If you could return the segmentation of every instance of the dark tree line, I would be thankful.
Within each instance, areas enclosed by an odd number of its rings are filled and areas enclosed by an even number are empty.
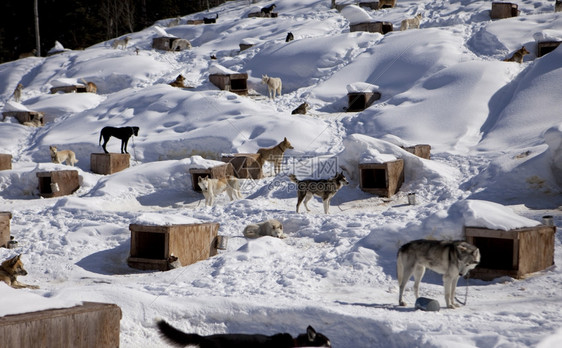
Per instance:
[[[39,18],[39,27],[41,43],[40,55],[45,56],[58,40],[65,48],[76,49],[86,48],[96,43],[120,36],[127,33],[138,31],[153,24],[157,20],[182,16],[217,6],[227,0],[70,0],[38,0]],[[0,0],[0,63],[17,59],[21,53],[31,52],[36,46],[34,10],[34,0]]]

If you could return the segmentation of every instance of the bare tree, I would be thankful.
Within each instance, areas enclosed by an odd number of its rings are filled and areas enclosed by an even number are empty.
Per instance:
[[[41,56],[40,40],[39,21],[38,4],[38,0],[34,0],[34,20],[35,24],[36,44],[36,51],[35,55],[37,56]]]
[[[105,18],[106,24],[106,39],[116,37],[126,32],[134,32],[135,16],[134,0],[103,0],[100,9],[103,18]]]

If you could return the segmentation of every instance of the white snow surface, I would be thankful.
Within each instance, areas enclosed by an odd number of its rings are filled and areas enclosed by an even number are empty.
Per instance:
[[[536,57],[536,40],[562,37],[562,13],[554,13],[552,0],[519,0],[519,17],[490,21],[490,1],[398,1],[395,8],[376,10],[352,7],[340,13],[330,8],[330,1],[288,0],[276,2],[279,18],[248,18],[247,14],[272,2],[235,0],[206,12],[183,16],[178,26],[166,27],[172,19],[164,19],[139,32],[126,34],[131,38],[126,49],[111,49],[112,39],[78,51],[67,50],[49,57],[31,57],[0,65],[0,110],[28,110],[45,112],[44,127],[25,127],[9,116],[0,125],[0,153],[12,155],[12,169],[0,171],[0,211],[12,212],[11,234],[19,243],[15,249],[0,248],[0,260],[20,254],[29,274],[19,280],[41,288],[14,290],[0,283],[0,316],[75,305],[85,301],[115,303],[123,310],[120,335],[121,347],[166,347],[155,327],[155,318],[163,318],[182,330],[201,334],[303,332],[309,324],[330,338],[334,347],[562,347],[561,236],[556,233],[554,266],[519,280],[503,277],[490,281],[469,279],[467,305],[437,312],[415,311],[410,281],[405,294],[409,307],[397,306],[396,253],[401,244],[418,238],[463,239],[463,225],[506,230],[537,225],[544,215],[553,215],[555,225],[562,226],[562,119],[561,114],[562,46],[541,57]],[[164,225],[218,221],[220,235],[229,236],[228,249],[206,260],[167,272],[137,270],[126,265],[131,243],[129,224]],[[193,191],[189,169],[217,166],[222,154],[249,153],[278,144],[285,136],[292,143],[282,173],[274,176],[271,164],[265,164],[265,179],[241,181],[244,199],[232,202],[222,194],[212,208],[205,207],[202,193]],[[99,133],[103,126],[139,126],[139,135],[130,140],[131,167],[110,176],[90,172],[90,153],[100,153]],[[50,162],[49,145],[76,152],[80,188],[70,196],[40,198],[36,173],[71,168]],[[320,200],[310,201],[311,212],[295,213],[296,191],[286,174],[294,173],[300,178],[327,178],[342,170],[350,182],[333,197],[329,215],[324,214]],[[398,194],[386,199],[360,190],[358,163],[377,163],[403,158],[405,179]],[[207,77],[217,70],[248,73],[249,97],[218,90]],[[272,218],[282,221],[287,238],[246,240],[241,233],[246,225]],[[362,112],[347,113],[347,86],[377,88],[382,98]],[[393,23],[395,31],[384,34],[348,31],[350,22],[363,18]],[[152,39],[163,35],[188,39],[194,47],[178,53],[152,49]],[[419,295],[444,302],[441,276],[428,271],[422,281]],[[53,85],[94,81],[99,93],[49,94]],[[262,74],[283,79],[283,95],[269,101]],[[432,160],[418,158],[401,147],[430,143]],[[399,31],[400,21],[423,12],[421,29]],[[521,64],[501,61],[523,45],[531,52]],[[218,15],[217,24],[187,25],[187,20]],[[306,100],[311,107],[307,115],[291,115],[291,111]],[[186,90],[167,85],[180,74],[186,77]],[[11,97],[18,82],[24,85],[21,103],[15,103]],[[239,53],[239,42],[254,41],[253,47]],[[112,137],[107,148],[118,153],[119,141]],[[465,281],[461,279],[456,294],[464,299]],[[416,192],[416,205],[408,205],[407,193]],[[285,44],[287,32],[293,32],[295,40]]]

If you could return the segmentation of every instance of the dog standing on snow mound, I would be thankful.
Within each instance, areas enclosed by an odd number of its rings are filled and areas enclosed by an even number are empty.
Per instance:
[[[169,343],[177,347],[194,346],[200,348],[282,348],[305,347],[331,347],[330,341],[325,335],[318,333],[309,325],[305,334],[301,334],[294,338],[289,333],[280,333],[269,336],[258,334],[218,334],[206,336],[195,334],[188,334],[173,327],[163,320],[159,320],[157,324],[161,337]]]
[[[277,174],[281,171],[281,167],[283,159],[284,153],[287,149],[294,149],[294,148],[285,136],[284,140],[277,145],[271,148],[261,148],[256,152],[260,155],[257,160],[258,163],[262,168],[266,161],[274,162],[274,173]]]
[[[515,51],[511,57],[504,59],[505,62],[513,62],[522,63],[525,55],[530,54],[530,52],[524,47],[526,46],[522,46],[519,50]]]
[[[264,236],[269,236],[276,237],[282,239],[287,237],[283,231],[283,227],[281,222],[275,219],[270,219],[260,223],[247,225],[242,234],[247,238],[258,238]]]
[[[268,92],[270,100],[271,99],[275,99],[277,93],[279,97],[280,95],[281,97],[282,84],[282,80],[279,78],[274,77],[270,77],[266,75],[262,75],[262,84],[266,84],[268,88]]]
[[[297,200],[296,211],[298,214],[300,205],[304,200],[304,205],[308,212],[310,210],[307,205],[307,202],[314,196],[318,196],[323,200],[324,211],[327,215],[329,211],[330,201],[341,188],[349,183],[342,172],[335,175],[335,176],[329,179],[324,179],[314,180],[310,179],[306,180],[298,180],[294,174],[290,174],[289,177],[291,181],[297,184]]]
[[[60,164],[66,161],[66,165],[74,166],[78,161],[74,152],[70,150],[64,150],[58,151],[56,147],[54,146],[50,146],[50,150],[51,160],[53,163]]]
[[[422,14],[418,13],[415,17],[407,19],[404,19],[401,23],[400,31],[401,29],[401,31],[414,28],[419,29],[421,20],[422,18]]]
[[[205,198],[205,202],[206,206],[213,206],[215,198],[220,194],[226,191],[231,201],[242,198],[240,191],[240,186],[239,182],[237,178],[233,176],[229,176],[225,178],[210,178],[207,176],[203,177],[199,176],[198,179],[198,184]]]
[[[117,138],[121,140],[121,154],[127,153],[127,147],[129,139],[133,136],[138,136],[139,127],[133,126],[116,128],[118,127],[103,127],[100,133],[99,144],[101,144],[102,137],[104,141],[102,147],[105,153],[109,153],[106,149],[106,145],[109,140],[112,136]]]
[[[463,241],[414,240],[401,246],[398,252],[397,259],[397,277],[399,284],[399,306],[405,306],[406,304],[403,300],[403,294],[406,284],[413,273],[415,281],[414,288],[416,300],[419,296],[419,284],[427,268],[443,275],[443,279],[446,304],[448,308],[456,308],[454,301],[457,282],[460,276],[465,276],[468,272],[476,267],[480,261],[480,253],[478,248],[471,244]]]

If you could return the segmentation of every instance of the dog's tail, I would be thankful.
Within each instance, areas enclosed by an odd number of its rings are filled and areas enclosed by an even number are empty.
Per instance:
[[[289,174],[289,179],[293,182],[298,184],[299,181],[298,180],[296,176],[297,175],[291,174]]]
[[[159,327],[161,337],[169,343],[178,347],[184,347],[187,345],[200,345],[202,341],[202,336],[195,334],[188,334],[181,331],[173,327],[163,320],[159,320],[157,323],[158,329]]]

